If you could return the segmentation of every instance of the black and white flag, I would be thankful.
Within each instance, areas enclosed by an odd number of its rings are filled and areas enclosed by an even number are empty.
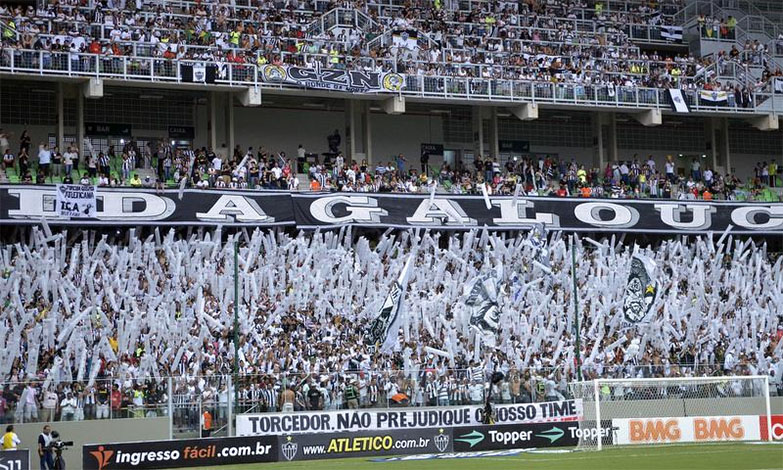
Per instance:
[[[688,106],[685,100],[681,90],[676,88],[669,88],[669,93],[672,104],[673,111],[680,113],[689,113],[690,111]]]
[[[663,25],[661,28],[661,37],[666,40],[674,42],[682,42],[683,38],[683,28],[680,26],[667,25]]]
[[[401,320],[401,310],[404,294],[414,257],[410,255],[397,280],[393,283],[389,292],[378,314],[371,324],[365,336],[365,343],[373,346],[381,343],[380,351],[383,353],[391,352],[396,342]]]
[[[477,330],[481,336],[483,343],[491,347],[495,346],[500,314],[500,310],[498,302],[500,293],[503,274],[503,265],[499,262],[493,271],[477,276],[464,288],[468,296],[464,304],[470,308],[471,316],[469,321],[471,326]]]
[[[191,150],[185,150],[185,155],[188,159],[188,165],[186,169],[186,173],[180,176],[178,198],[180,200],[182,200],[184,195],[184,191],[188,181],[192,177],[193,169],[196,157],[195,153]]]
[[[194,63],[184,63],[180,64],[181,79],[185,82],[206,83],[214,83],[218,72],[217,67],[212,64],[208,65],[199,61]]]
[[[657,293],[657,283],[653,278],[656,265],[652,260],[644,256],[636,254],[632,257],[631,268],[625,290],[623,302],[623,307],[624,319],[630,323],[640,323],[646,318],[651,308]]]

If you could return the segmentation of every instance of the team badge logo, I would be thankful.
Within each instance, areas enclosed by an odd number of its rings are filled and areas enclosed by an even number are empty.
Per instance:
[[[286,80],[287,76],[287,72],[283,67],[276,65],[266,65],[263,69],[263,77],[264,81],[271,82],[281,82]]]
[[[448,446],[449,440],[449,436],[443,433],[443,429],[439,429],[439,433],[434,438],[434,442],[436,447],[440,452],[444,452]]]
[[[391,91],[399,91],[403,88],[404,84],[404,79],[402,75],[395,73],[387,73],[383,78],[382,83],[384,90]]]
[[[298,444],[292,441],[292,437],[288,436],[285,443],[281,445],[281,450],[285,458],[290,461],[296,456],[298,449]]]

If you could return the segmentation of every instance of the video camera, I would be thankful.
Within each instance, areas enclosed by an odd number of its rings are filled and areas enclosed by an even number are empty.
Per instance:
[[[69,447],[73,447],[74,443],[73,441],[61,441],[58,431],[52,431],[52,440],[49,446],[55,452],[59,453],[65,450]]]

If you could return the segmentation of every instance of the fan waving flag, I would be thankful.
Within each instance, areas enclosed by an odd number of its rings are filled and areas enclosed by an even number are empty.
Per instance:
[[[410,272],[414,256],[410,255],[402,271],[397,280],[393,283],[389,292],[381,308],[379,313],[372,322],[365,336],[365,343],[371,345],[376,345],[382,343],[380,351],[384,353],[391,352],[397,339],[397,334],[400,326],[401,318],[400,313],[406,285]]]
[[[482,341],[491,347],[495,345],[500,313],[498,302],[500,291],[500,285],[503,274],[503,265],[498,263],[494,271],[477,276],[466,287],[467,298],[464,304],[471,308],[470,325],[478,330],[482,337]]]
[[[655,263],[650,259],[641,255],[634,255],[631,262],[631,269],[625,290],[623,304],[623,311],[625,320],[631,323],[640,323],[647,317],[657,293],[657,283],[652,277],[655,272]]]

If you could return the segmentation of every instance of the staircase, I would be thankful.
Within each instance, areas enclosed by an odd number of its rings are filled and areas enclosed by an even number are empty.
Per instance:
[[[306,36],[311,37],[332,32],[338,34],[352,29],[356,29],[365,33],[380,30],[378,23],[365,13],[357,9],[335,8],[326,12],[317,19],[311,22],[306,29]]]

